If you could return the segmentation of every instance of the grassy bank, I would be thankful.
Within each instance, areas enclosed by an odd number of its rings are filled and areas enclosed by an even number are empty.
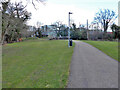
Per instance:
[[[35,39],[37,40],[29,40],[24,42],[14,43],[3,46],[3,64],[2,62],[3,68],[3,88],[62,88],[66,86],[69,73],[69,67],[73,51],[73,47],[69,48],[68,49],[67,41],[57,40],[50,40],[52,41],[46,40],[39,40]]]
[[[116,60],[118,60],[118,42],[106,41],[88,41],[84,40],[83,42],[85,42],[92,45],[93,46],[97,48],[109,56]]]

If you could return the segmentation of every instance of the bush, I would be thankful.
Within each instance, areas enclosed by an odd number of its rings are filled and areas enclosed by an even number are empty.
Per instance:
[[[111,34],[107,34],[107,39],[111,41],[113,40],[113,35]]]
[[[72,31],[71,36],[72,39],[77,40],[87,40],[87,35],[86,31]]]

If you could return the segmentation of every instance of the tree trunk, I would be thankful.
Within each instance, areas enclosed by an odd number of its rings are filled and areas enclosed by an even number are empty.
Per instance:
[[[2,42],[2,46],[4,43],[5,36],[3,35],[2,40],[1,39]]]
[[[7,30],[6,29],[4,33],[2,33],[2,37],[1,42],[2,40],[2,46],[4,44],[5,36]]]
[[[104,20],[104,30],[103,39],[106,40],[107,39],[107,35],[108,23],[110,23]]]

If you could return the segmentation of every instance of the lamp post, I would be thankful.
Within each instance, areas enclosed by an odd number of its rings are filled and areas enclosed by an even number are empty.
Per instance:
[[[70,11],[68,14],[68,28],[69,26],[68,31],[68,47],[70,47],[70,14],[72,14]]]
[[[87,20],[87,40],[89,40],[89,35],[88,24],[88,18]]]
[[[120,0],[118,3],[118,26],[120,26]]]

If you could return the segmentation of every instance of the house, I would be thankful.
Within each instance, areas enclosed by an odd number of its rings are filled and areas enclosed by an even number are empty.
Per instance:
[[[45,25],[41,27],[41,31],[43,36],[48,36],[50,38],[61,38],[66,35],[67,35],[68,29],[67,31],[67,26],[63,25],[62,25],[58,27],[57,25],[51,24],[53,25]]]

